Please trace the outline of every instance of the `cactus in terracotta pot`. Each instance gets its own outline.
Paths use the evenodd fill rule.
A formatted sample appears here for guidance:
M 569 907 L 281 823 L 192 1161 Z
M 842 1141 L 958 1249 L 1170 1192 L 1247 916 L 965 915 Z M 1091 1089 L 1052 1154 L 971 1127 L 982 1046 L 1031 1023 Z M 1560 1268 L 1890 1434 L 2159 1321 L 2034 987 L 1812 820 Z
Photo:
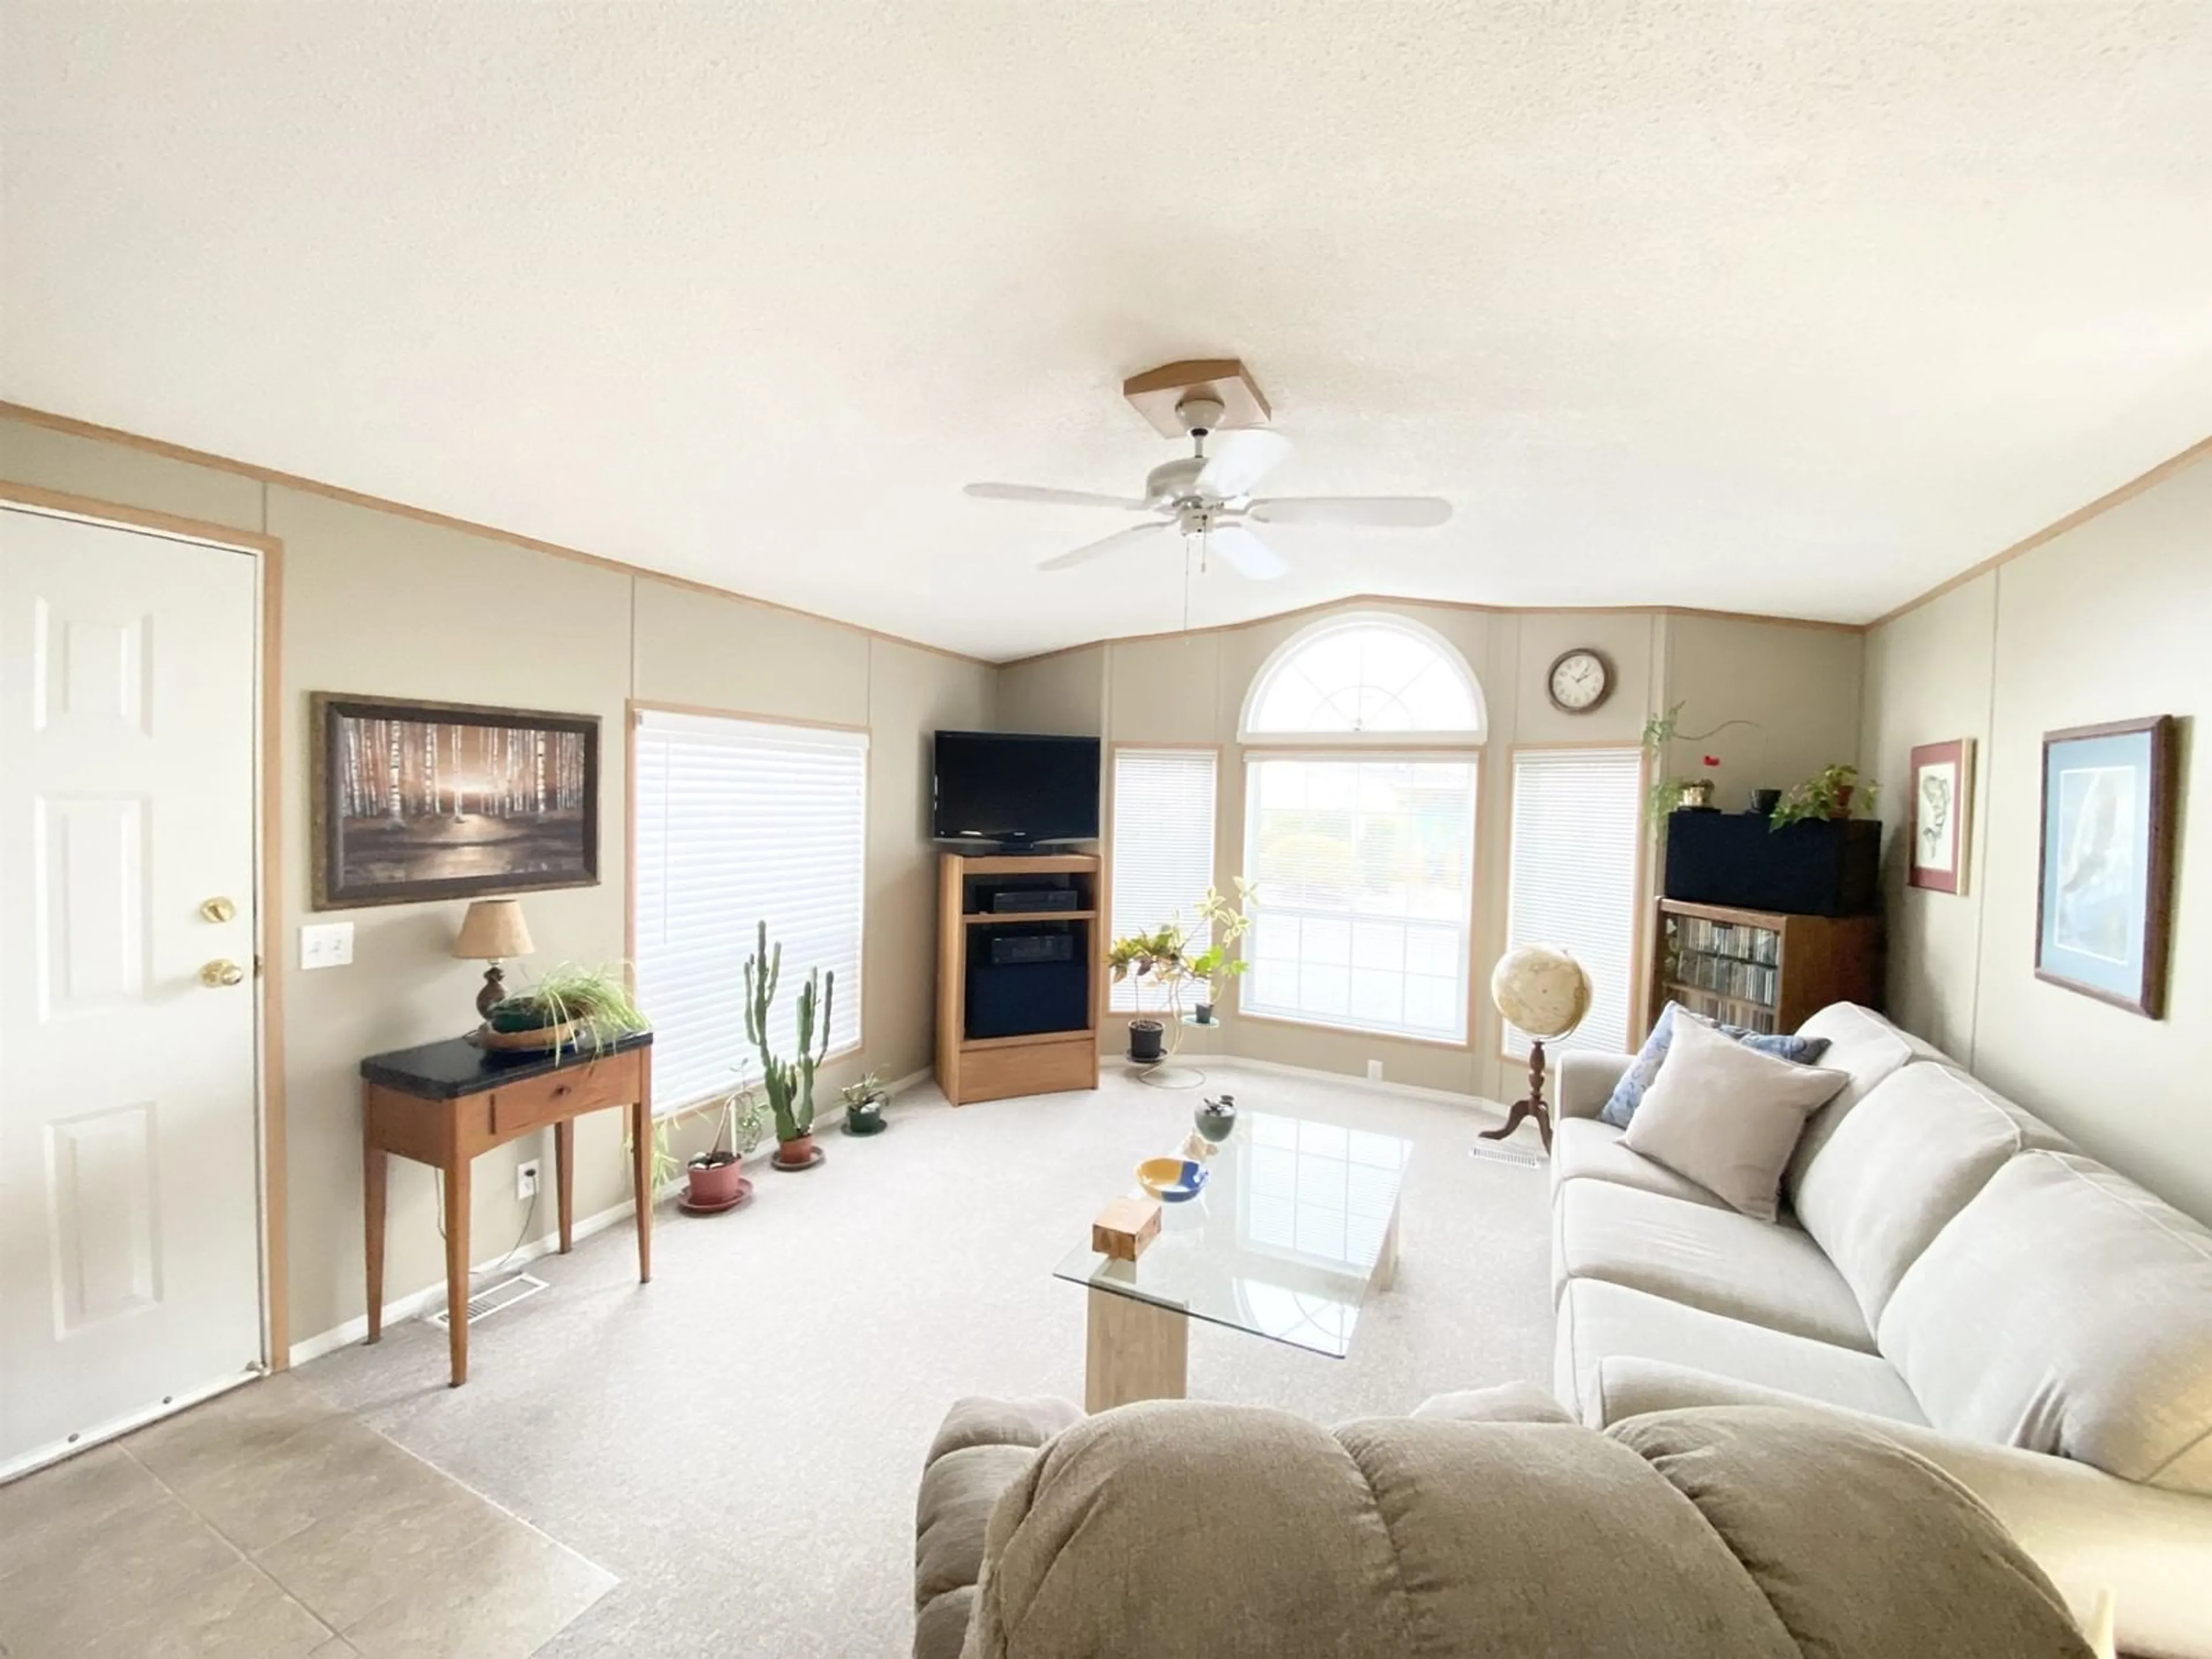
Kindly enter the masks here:
M 797 1055 L 788 1060 L 777 1057 L 769 1044 L 768 1026 L 780 981 L 781 944 L 770 948 L 764 920 L 760 922 L 757 951 L 745 962 L 745 1030 L 761 1055 L 763 1091 L 774 1119 L 779 1146 L 775 1164 L 787 1168 L 805 1167 L 813 1158 L 814 1088 L 817 1068 L 828 1053 L 834 997 L 834 975 L 811 969 L 799 992 L 797 1007 Z M 815 1045 L 818 1017 L 819 1046 Z

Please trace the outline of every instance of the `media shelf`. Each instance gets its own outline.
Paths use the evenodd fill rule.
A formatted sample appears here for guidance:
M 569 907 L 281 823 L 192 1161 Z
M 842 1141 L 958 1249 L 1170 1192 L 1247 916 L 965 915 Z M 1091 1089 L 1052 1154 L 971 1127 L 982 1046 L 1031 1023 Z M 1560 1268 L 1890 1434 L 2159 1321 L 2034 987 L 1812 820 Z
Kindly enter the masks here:
M 1657 902 L 1646 1030 L 1670 1000 L 1711 1019 L 1764 1033 L 1792 1032 L 1820 1007 L 1842 1000 L 1879 1006 L 1882 976 L 1882 923 L 1878 915 L 1838 917 L 1766 911 L 1664 899 Z
M 940 855 L 939 983 L 935 1076 L 951 1104 L 1098 1086 L 1097 1032 L 1103 953 L 1096 940 L 1103 901 L 1102 861 L 1096 854 L 969 855 L 949 851 Z M 1015 901 L 1065 895 L 1069 908 L 996 910 L 989 907 L 1000 893 Z

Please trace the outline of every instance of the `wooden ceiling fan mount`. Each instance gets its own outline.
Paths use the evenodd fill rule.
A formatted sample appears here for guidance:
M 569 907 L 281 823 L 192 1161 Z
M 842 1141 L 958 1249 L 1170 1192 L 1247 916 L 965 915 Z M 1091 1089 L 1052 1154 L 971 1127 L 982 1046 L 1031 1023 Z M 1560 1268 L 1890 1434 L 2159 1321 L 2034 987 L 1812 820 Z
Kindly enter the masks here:
M 1267 426 L 1272 418 L 1272 409 L 1243 363 L 1234 358 L 1182 361 L 1166 364 L 1124 380 L 1123 397 L 1163 436 L 1181 440 L 1194 431 Z

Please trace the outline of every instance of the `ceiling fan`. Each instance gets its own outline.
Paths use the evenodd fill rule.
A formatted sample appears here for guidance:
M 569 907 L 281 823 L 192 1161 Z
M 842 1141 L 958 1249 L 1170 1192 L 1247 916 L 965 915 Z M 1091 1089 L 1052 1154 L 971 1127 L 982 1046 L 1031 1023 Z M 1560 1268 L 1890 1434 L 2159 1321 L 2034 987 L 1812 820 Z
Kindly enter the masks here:
M 1418 527 L 1440 526 L 1450 517 L 1451 504 L 1437 497 L 1255 497 L 1251 493 L 1290 451 L 1289 441 L 1266 427 L 1218 428 L 1225 404 L 1217 397 L 1193 392 L 1176 404 L 1174 414 L 1194 446 L 1192 456 L 1157 465 L 1148 475 L 1141 498 L 1013 483 L 970 483 L 964 493 L 978 498 L 1109 508 L 1159 516 L 1042 561 L 1037 568 L 1054 571 L 1085 562 L 1173 528 L 1195 541 L 1201 561 L 1215 553 L 1248 580 L 1272 580 L 1287 572 L 1286 562 L 1252 528 L 1255 524 Z

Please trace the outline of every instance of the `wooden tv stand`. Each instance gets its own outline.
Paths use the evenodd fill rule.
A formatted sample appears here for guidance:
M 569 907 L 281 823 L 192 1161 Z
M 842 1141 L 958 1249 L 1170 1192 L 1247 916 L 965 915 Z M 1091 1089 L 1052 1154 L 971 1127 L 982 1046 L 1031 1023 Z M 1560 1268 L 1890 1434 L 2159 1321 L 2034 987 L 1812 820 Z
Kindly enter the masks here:
M 1104 916 L 1102 860 L 1088 854 L 972 856 L 948 852 L 940 855 L 939 933 L 935 1079 L 952 1105 L 1025 1095 L 1098 1087 L 1097 1039 L 1103 953 L 1099 943 Z M 1027 1036 L 969 1037 L 967 1001 L 969 954 L 995 927 L 1064 923 L 1075 938 L 1074 954 L 1084 972 L 1084 1024 Z M 989 891 L 1027 884 L 1073 890 L 1072 908 L 1015 912 L 989 910 Z

